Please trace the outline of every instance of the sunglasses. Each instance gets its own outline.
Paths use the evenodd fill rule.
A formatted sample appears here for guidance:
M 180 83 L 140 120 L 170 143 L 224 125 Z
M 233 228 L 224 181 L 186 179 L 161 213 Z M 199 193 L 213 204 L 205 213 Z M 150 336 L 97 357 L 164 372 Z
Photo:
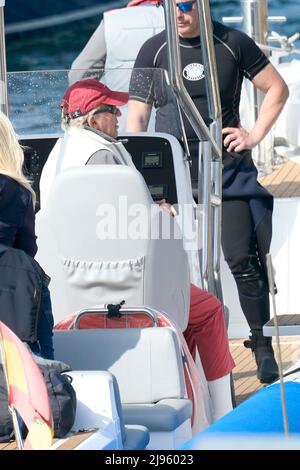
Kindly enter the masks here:
M 96 114 L 103 113 L 107 112 L 112 114 L 115 115 L 118 113 L 119 109 L 117 106 L 109 105 L 101 105 L 94 114 L 94 115 Z
M 183 13 L 191 12 L 193 7 L 193 5 L 196 1 L 197 0 L 193 0 L 189 1 L 176 3 L 176 5 L 180 10 Z

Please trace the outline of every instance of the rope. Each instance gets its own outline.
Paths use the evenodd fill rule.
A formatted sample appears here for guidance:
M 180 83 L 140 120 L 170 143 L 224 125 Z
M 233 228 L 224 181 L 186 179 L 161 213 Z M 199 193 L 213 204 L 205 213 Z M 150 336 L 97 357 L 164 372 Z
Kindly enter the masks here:
M 258 43 L 256 43 L 258 47 L 262 49 L 263 50 L 273 51 L 277 51 L 291 53 L 299 53 L 300 55 L 300 49 L 293 47 L 295 46 L 283 47 L 278 47 L 270 46 Z
M 300 53 L 300 49 L 295 48 L 294 46 L 294 42 L 298 40 L 300 37 L 300 33 L 298 32 L 294 34 L 288 38 L 286 36 L 282 36 L 278 33 L 274 31 L 272 31 L 270 35 L 269 39 L 273 39 L 278 41 L 281 45 L 281 47 L 276 47 L 258 43 L 257 44 L 261 49 L 271 51 L 275 51 L 291 53 Z
M 284 431 L 286 438 L 288 435 L 288 422 L 287 413 L 286 398 L 284 386 L 283 373 L 282 358 L 280 345 L 279 332 L 279 328 L 277 316 L 275 299 L 274 286 L 274 272 L 273 270 L 271 254 L 267 254 L 266 258 L 268 277 L 269 286 L 272 299 L 273 310 L 274 316 L 274 322 L 276 334 L 276 342 L 278 357 L 278 364 L 280 383 L 280 389 L 282 409 L 283 421 L 284 427 Z

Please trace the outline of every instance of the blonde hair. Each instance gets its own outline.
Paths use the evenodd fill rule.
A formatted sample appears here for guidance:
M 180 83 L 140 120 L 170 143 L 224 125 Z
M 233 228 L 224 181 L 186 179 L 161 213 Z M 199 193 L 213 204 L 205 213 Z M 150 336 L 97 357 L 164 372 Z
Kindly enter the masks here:
M 24 160 L 24 155 L 23 150 L 19 142 L 10 120 L 0 111 L 0 174 L 2 174 L 10 177 L 29 190 L 32 195 L 33 205 L 35 205 L 36 197 L 29 181 L 24 174 L 22 169 Z

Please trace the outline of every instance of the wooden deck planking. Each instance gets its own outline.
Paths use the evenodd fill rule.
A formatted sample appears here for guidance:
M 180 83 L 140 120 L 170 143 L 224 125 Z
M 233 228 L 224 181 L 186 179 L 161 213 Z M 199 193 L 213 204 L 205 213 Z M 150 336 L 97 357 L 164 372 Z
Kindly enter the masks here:
M 15 441 L 10 441 L 12 442 L 4 443 L 0 443 L 0 451 L 5 450 L 5 451 L 12 450 L 17 450 L 17 446 Z
M 73 450 L 77 446 L 92 436 L 96 431 L 96 430 L 92 431 L 80 431 L 75 434 L 70 436 L 70 437 L 63 439 L 62 440 L 62 441 L 55 450 Z M 5 450 L 5 451 L 10 450 L 17 450 L 16 440 L 4 443 L 0 443 L 0 451 Z M 57 443 L 60 439 L 54 439 L 53 444 Z
M 274 167 L 273 171 L 271 174 L 264 177 L 262 179 L 266 184 L 270 184 L 275 185 L 279 184 L 282 180 L 287 180 L 289 179 L 289 175 L 294 166 L 293 161 L 292 163 L 289 159 L 282 164 Z
M 236 364 L 236 366 L 233 372 L 233 377 L 235 386 L 236 400 L 238 405 L 248 398 L 254 393 L 266 385 L 260 383 L 256 376 L 256 364 L 254 356 L 252 353 L 251 349 L 246 349 L 243 345 L 244 338 L 240 340 L 230 340 L 230 349 Z M 300 359 L 300 337 L 281 337 L 281 352 L 283 363 L 283 368 L 287 369 L 298 359 Z M 273 345 L 275 350 L 275 341 L 273 338 Z
M 286 160 L 282 165 L 276 166 L 271 174 L 263 177 L 259 180 L 261 184 L 267 188 L 274 196 L 279 198 L 288 197 L 300 197 L 300 164 L 294 162 L 290 160 Z
M 75 449 L 78 445 L 82 443 L 86 440 L 90 438 L 96 431 L 96 430 L 92 431 L 86 431 L 79 432 L 69 437 L 61 444 L 55 449 L 58 450 L 71 450 Z

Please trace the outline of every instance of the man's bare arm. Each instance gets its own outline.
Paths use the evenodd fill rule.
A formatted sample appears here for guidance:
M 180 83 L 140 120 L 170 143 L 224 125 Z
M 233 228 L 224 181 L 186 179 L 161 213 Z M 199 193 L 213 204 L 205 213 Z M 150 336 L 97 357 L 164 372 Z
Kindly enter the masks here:
M 227 135 L 224 140 L 224 144 L 228 151 L 234 151 L 239 152 L 246 149 L 251 149 L 261 142 L 273 125 L 281 112 L 289 95 L 288 87 L 280 75 L 272 65 L 268 64 L 265 68 L 254 77 L 252 81 L 255 87 L 262 91 L 265 95 L 258 117 L 251 131 L 249 132 L 242 128 L 224 128 L 222 132 Z
M 148 126 L 152 108 L 152 104 L 146 103 L 132 99 L 130 99 L 128 103 L 128 114 L 126 124 L 126 132 L 139 132 L 146 131 Z

